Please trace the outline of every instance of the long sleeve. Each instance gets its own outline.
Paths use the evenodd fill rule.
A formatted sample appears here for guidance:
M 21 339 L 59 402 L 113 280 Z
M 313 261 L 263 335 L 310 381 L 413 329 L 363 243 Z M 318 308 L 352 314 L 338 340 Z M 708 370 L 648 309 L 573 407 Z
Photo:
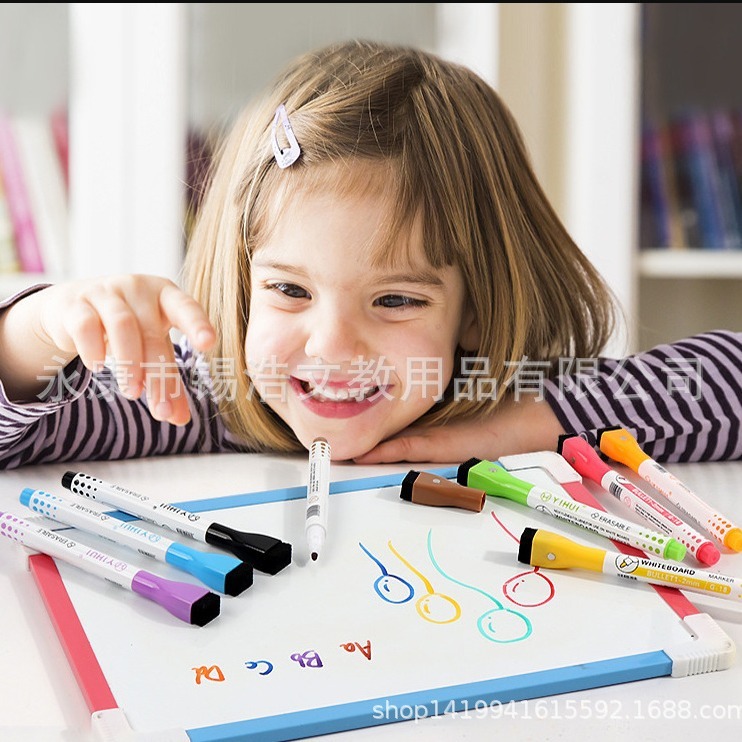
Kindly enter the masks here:
M 144 399 L 128 400 L 119 390 L 113 369 L 106 367 L 99 373 L 92 373 L 77 360 L 65 366 L 50 367 L 43 379 L 48 385 L 37 401 L 20 403 L 10 401 L 0 381 L 0 470 L 33 464 L 72 460 L 111 460 L 165 454 L 245 450 L 226 428 L 219 415 L 212 383 L 207 368 L 184 340 L 174 346 L 176 361 L 173 368 L 162 369 L 166 374 L 179 373 L 189 400 L 192 421 L 181 427 L 155 420 L 150 414 Z
M 589 437 L 601 428 L 620 426 L 631 432 L 648 455 L 659 461 L 682 462 L 742 459 L 742 334 L 729 331 L 712 331 L 670 344 L 666 344 L 624 359 L 569 359 L 557 376 L 545 382 L 545 396 L 566 432 L 587 432 Z
M 111 460 L 164 454 L 235 451 L 245 450 L 225 427 L 219 415 L 208 381 L 193 354 L 186 348 L 176 345 L 176 368 L 171 373 L 179 373 L 188 396 L 191 419 L 186 425 L 178 426 L 155 420 L 150 414 L 144 399 L 128 400 L 119 390 L 111 368 L 93 374 L 76 361 L 49 374 L 49 385 L 41 402 L 21 404 L 10 402 L 0 388 L 0 469 L 14 468 L 22 465 L 71 460 Z

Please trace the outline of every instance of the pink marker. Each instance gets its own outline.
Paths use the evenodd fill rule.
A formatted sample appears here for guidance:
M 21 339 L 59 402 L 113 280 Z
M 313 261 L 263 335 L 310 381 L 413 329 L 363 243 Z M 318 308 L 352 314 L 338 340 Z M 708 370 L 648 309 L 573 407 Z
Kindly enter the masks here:
M 603 461 L 592 446 L 583 438 L 576 434 L 568 434 L 560 437 L 558 451 L 573 467 L 581 475 L 595 482 L 644 520 L 666 535 L 680 541 L 700 563 L 709 566 L 716 564 L 720 558 L 720 551 L 711 541 L 665 508 L 653 498 Z

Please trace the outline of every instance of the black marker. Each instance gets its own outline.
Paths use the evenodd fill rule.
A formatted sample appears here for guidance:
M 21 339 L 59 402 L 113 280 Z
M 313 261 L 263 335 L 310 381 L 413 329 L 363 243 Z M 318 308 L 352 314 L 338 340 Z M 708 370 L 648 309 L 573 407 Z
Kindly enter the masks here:
M 62 476 L 62 485 L 74 493 L 115 507 L 127 513 L 159 526 L 167 528 L 180 534 L 230 552 L 259 571 L 274 575 L 291 563 L 292 545 L 269 535 L 243 532 L 218 523 L 205 521 L 201 516 L 168 503 L 158 502 L 149 497 L 82 473 L 69 471 Z

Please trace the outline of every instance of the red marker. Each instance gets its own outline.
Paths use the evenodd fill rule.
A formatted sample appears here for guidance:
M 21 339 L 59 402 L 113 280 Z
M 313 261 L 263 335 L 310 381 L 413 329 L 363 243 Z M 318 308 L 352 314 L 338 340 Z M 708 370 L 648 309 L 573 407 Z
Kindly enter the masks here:
M 720 557 L 720 552 L 714 544 L 699 532 L 687 524 L 618 472 L 607 465 L 588 442 L 576 433 L 560 436 L 558 450 L 579 474 L 595 482 L 635 513 L 662 533 L 681 542 L 696 559 L 703 564 L 709 566 L 716 564 Z

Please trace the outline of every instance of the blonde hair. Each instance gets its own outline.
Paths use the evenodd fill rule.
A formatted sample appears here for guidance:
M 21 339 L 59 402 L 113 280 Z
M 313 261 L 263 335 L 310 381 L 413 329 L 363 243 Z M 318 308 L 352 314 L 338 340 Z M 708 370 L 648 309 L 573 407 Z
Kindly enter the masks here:
M 380 164 L 389 175 L 394 211 L 386 228 L 390 236 L 410 226 L 416 215 L 422 216 L 424 250 L 432 266 L 455 265 L 461 270 L 480 332 L 479 347 L 469 355 L 490 361 L 487 373 L 501 397 L 518 361 L 553 361 L 561 356 L 592 357 L 600 352 L 613 330 L 614 308 L 609 289 L 563 227 L 535 177 L 517 124 L 495 91 L 470 70 L 417 49 L 354 40 L 301 56 L 263 97 L 243 112 L 222 144 L 191 237 L 185 263 L 185 286 L 206 309 L 219 337 L 211 358 L 235 358 L 238 388 L 234 400 L 220 400 L 220 409 L 230 430 L 254 450 L 292 451 L 302 448 L 289 428 L 257 397 L 246 374 L 244 351 L 250 296 L 250 257 L 271 225 L 270 212 L 280 193 L 312 183 L 321 188 L 320 165 Z M 283 102 L 302 150 L 298 162 L 280 171 L 270 148 L 274 112 Z M 493 399 L 454 400 L 450 387 L 446 397 L 419 421 L 437 423 L 492 411 Z

